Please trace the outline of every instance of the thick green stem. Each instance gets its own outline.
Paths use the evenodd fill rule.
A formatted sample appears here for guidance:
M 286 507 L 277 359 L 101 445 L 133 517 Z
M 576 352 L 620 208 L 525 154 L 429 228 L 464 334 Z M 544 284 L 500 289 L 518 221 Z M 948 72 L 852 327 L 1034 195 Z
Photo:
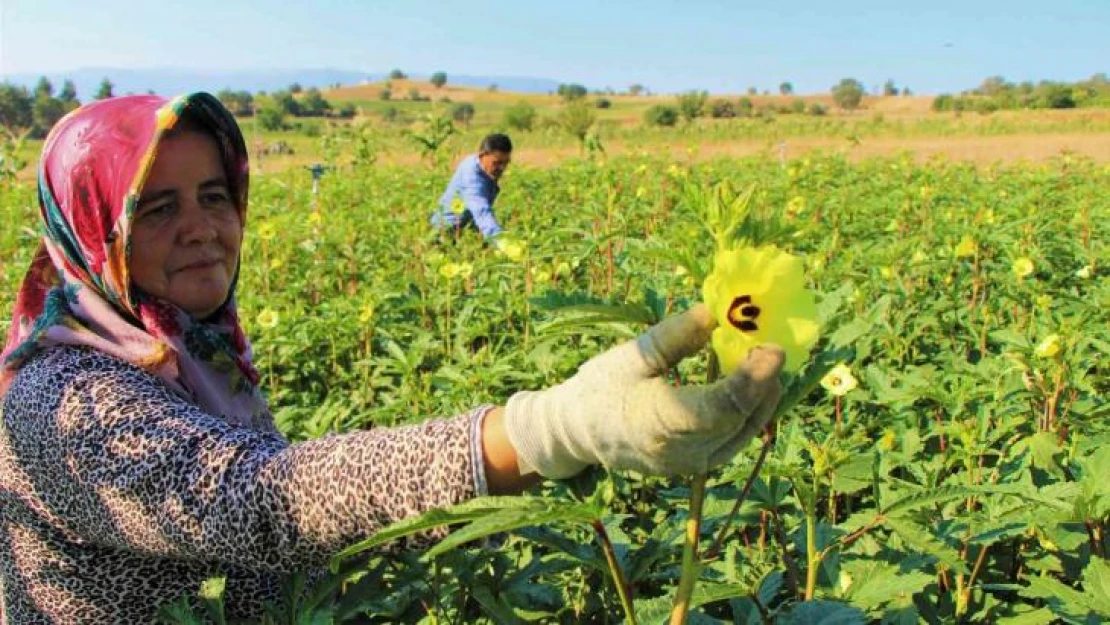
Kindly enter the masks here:
M 804 597 L 806 601 L 812 600 L 814 596 L 818 571 L 821 559 L 818 553 L 816 545 L 816 523 L 815 502 L 811 502 L 811 507 L 806 513 L 806 532 L 807 554 L 807 564 L 805 594 Z
M 707 474 L 696 474 L 692 479 L 689 517 L 686 523 L 686 531 L 683 552 L 681 574 L 670 619 L 670 625 L 685 625 L 690 602 L 696 582 L 700 572 L 697 555 L 697 548 L 700 531 L 702 511 L 706 490 Z
M 624 577 L 622 569 L 617 561 L 615 551 L 604 527 L 600 520 L 595 520 L 592 525 L 597 534 L 621 602 L 626 617 L 628 625 L 637 625 L 637 622 L 630 589 Z

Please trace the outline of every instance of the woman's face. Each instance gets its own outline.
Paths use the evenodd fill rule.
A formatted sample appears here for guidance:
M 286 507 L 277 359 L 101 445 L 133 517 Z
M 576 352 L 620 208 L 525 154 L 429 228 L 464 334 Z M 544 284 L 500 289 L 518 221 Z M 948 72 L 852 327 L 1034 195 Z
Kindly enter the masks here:
M 198 319 L 203 319 L 217 310 L 227 299 L 237 267 L 243 228 L 214 138 L 201 132 L 187 131 L 161 139 L 131 225 L 131 247 L 128 266 L 132 282 L 146 293 L 170 302 Z

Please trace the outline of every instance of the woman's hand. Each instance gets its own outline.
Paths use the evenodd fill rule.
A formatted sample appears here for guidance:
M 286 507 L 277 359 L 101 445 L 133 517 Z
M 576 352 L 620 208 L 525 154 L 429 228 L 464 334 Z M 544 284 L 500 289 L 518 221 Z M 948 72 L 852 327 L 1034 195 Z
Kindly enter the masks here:
M 635 339 L 622 344 L 586 362 L 570 380 L 544 391 L 515 393 L 506 404 L 503 419 L 504 434 L 515 451 L 520 474 L 538 473 L 549 478 L 564 478 L 576 474 L 590 464 L 663 475 L 700 473 L 729 460 L 739 448 L 760 432 L 773 415 L 782 390 L 778 378 L 784 359 L 783 351 L 773 344 L 752 350 L 744 364 L 726 378 L 706 386 L 671 387 L 660 375 L 705 345 L 715 325 L 709 310 L 700 304 L 685 313 L 668 318 Z M 501 429 L 501 415 L 497 415 L 497 429 Z

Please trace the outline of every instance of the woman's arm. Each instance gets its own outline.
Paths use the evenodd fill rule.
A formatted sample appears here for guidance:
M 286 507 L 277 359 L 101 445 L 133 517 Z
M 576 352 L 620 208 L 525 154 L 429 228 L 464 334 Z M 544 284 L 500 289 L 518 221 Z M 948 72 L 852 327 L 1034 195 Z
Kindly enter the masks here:
M 177 396 L 150 374 L 94 351 L 61 348 L 24 367 L 6 397 L 3 413 L 8 446 L 41 510 L 53 512 L 43 519 L 75 541 L 163 557 L 226 562 L 254 569 L 286 571 L 318 566 L 335 552 L 400 519 L 460 502 L 478 495 L 472 440 L 481 411 L 407 426 L 342 434 L 291 445 L 276 434 L 234 427 Z M 417 542 L 424 542 L 447 533 L 438 529 Z
M 487 485 L 490 495 L 506 495 L 517 494 L 541 480 L 540 476 L 534 472 L 522 476 L 518 465 L 516 451 L 509 440 L 504 421 L 504 408 L 498 407 L 485 415 L 482 431 L 482 446 Z

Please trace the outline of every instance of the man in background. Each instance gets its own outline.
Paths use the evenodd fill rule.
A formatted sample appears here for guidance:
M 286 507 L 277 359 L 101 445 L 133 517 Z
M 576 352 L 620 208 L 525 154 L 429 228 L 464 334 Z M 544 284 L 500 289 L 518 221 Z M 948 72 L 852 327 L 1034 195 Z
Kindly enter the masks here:
M 506 134 L 495 133 L 487 136 L 482 140 L 477 153 L 469 156 L 460 162 L 444 193 L 439 200 L 437 209 L 431 218 L 431 223 L 443 231 L 456 233 L 465 228 L 476 228 L 487 241 L 495 241 L 502 229 L 493 211 L 493 205 L 500 191 L 498 181 L 511 162 L 512 142 Z

